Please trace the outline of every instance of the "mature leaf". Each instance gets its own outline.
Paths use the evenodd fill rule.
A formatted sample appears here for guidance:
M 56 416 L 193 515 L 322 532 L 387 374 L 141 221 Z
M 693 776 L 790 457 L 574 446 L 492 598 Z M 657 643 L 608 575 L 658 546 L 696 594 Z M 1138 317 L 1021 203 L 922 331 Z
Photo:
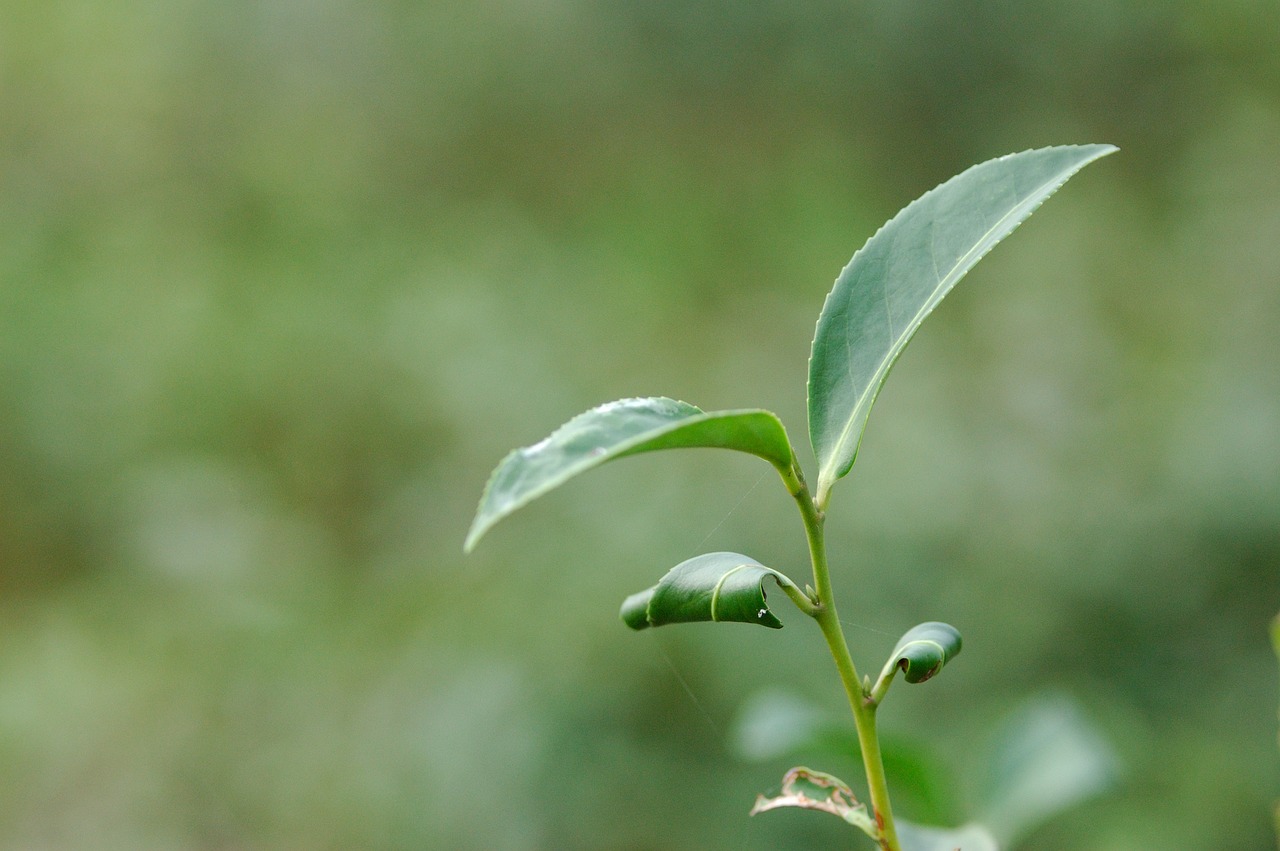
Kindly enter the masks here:
M 816 495 L 819 507 L 826 507 L 833 482 L 847 474 L 854 462 L 870 410 L 891 367 L 922 322 L 946 294 L 993 246 L 1010 233 L 1065 181 L 1090 162 L 1117 149 L 1108 145 L 1054 147 L 1009 155 L 974 166 L 912 202 L 869 239 L 839 275 L 818 320 L 809 369 L 809 425 L 811 441 L 820 466 Z
M 865 804 L 858 802 L 848 785 L 834 776 L 802 767 L 794 767 L 784 775 L 780 792 L 773 796 L 758 795 L 749 815 L 787 807 L 794 807 L 825 812 L 835 815 L 866 832 L 874 838 L 878 835 L 878 828 L 867 813 Z
M 1030 702 L 1004 721 L 994 740 L 993 752 L 985 761 L 990 775 L 985 783 L 980 817 L 1004 843 L 1015 844 L 1048 819 L 1105 791 L 1118 777 L 1118 761 L 1112 749 L 1089 722 L 1074 701 L 1064 696 L 1049 696 Z
M 495 469 L 486 486 L 463 549 L 470 551 L 484 534 L 501 519 L 577 475 L 614 459 L 660 449 L 702 447 L 733 449 L 760 456 L 782 471 L 792 467 L 794 455 L 783 425 L 773 413 L 761 410 L 743 410 L 707 413 L 694 406 L 663 397 L 626 399 L 602 405 L 573 418 L 537 444 L 512 451 Z
M 956 828 L 941 828 L 918 825 L 896 818 L 895 822 L 898 835 L 903 851 L 999 851 L 999 847 L 994 837 L 983 825 L 972 823 Z
M 961 636 L 953 626 L 939 622 L 927 622 L 914 627 L 901 637 L 886 667 L 886 672 L 894 667 L 903 672 L 904 679 L 910 683 L 924 682 L 938 673 L 946 663 L 959 654 L 962 646 Z
M 794 585 L 786 576 L 743 555 L 729 552 L 717 552 L 694 557 L 674 567 L 653 587 L 629 596 L 622 605 L 620 616 L 627 625 L 636 630 L 676 623 L 713 621 L 751 623 L 774 628 L 782 628 L 782 624 L 768 608 L 762 582 L 771 576 L 781 585 Z

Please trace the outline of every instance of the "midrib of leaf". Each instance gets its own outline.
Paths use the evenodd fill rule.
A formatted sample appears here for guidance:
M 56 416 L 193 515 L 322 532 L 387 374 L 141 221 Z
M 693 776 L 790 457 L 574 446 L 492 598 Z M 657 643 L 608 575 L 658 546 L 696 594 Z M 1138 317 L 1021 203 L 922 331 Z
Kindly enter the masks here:
M 918 639 L 907 643 L 898 650 L 897 656 L 901 657 L 910 647 L 921 645 L 932 645 L 938 649 L 940 655 L 945 658 L 946 654 L 946 650 L 940 642 L 928 639 Z
M 723 586 L 729 577 L 735 573 L 745 569 L 751 565 L 742 564 L 727 571 L 722 575 L 713 590 L 710 607 L 711 618 L 713 622 L 719 622 L 718 611 L 718 605 Z
M 934 289 L 899 335 L 893 335 L 893 323 L 887 292 L 887 281 L 882 281 L 886 317 L 893 342 L 890 352 L 878 365 L 867 385 L 860 394 L 846 423 L 833 447 L 840 447 L 850 440 L 863 411 L 873 403 L 882 385 L 882 380 L 904 348 L 899 344 L 912 330 L 920 325 L 928 314 L 939 302 L 938 293 L 949 288 L 953 283 L 958 270 L 983 247 L 988 251 L 995 245 L 989 242 L 992 236 L 1009 218 L 1022 211 L 1035 196 L 1049 187 L 1064 182 L 1058 174 L 1053 179 L 1044 181 L 1035 187 L 1034 191 L 1023 193 L 1023 199 L 987 229 L 977 242 L 955 262 L 944 277 L 938 279 Z M 820 471 L 818 490 L 820 499 L 824 499 L 826 493 L 837 477 L 831 475 L 838 462 L 839 454 L 833 451 L 830 463 Z M 852 371 L 853 361 L 851 350 L 847 369 L 851 382 L 856 381 Z M 936 254 L 931 248 L 931 260 L 936 270 Z M 845 345 L 848 351 L 851 346 L 851 340 L 846 336 Z M 974 260 L 975 264 L 986 251 L 982 251 Z

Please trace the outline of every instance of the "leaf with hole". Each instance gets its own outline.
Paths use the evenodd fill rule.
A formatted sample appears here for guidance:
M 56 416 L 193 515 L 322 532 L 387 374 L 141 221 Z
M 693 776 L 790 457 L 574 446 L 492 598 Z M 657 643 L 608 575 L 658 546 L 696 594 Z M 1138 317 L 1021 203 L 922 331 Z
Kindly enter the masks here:
M 759 795 L 749 814 L 752 815 L 776 809 L 792 807 L 820 811 L 835 815 L 846 822 L 859 828 L 875 839 L 879 834 L 878 828 L 867 812 L 865 804 L 858 802 L 849 786 L 834 776 L 802 767 L 795 767 L 786 772 L 779 792 L 773 796 Z
M 568 421 L 539 443 L 512 451 L 491 474 L 463 548 L 469 552 L 484 534 L 500 520 L 573 477 L 615 459 L 660 449 L 705 447 L 732 449 L 760 456 L 780 470 L 791 470 L 795 456 L 783 426 L 775 415 L 765 410 L 741 410 L 707 413 L 692 405 L 663 397 L 625 399 L 599 406 Z
M 1005 156 L 972 167 L 912 202 L 869 239 L 839 275 L 819 317 L 809 365 L 808 400 L 810 438 L 820 466 L 815 495 L 820 508 L 826 508 L 833 483 L 848 473 L 854 462 L 871 408 L 893 364 L 926 317 L 963 276 L 997 243 L 1009 234 L 1068 179 L 1087 164 L 1117 149 L 1109 145 L 1052 147 Z
M 716 621 L 750 623 L 773 628 L 782 628 L 782 624 L 768 608 L 763 583 L 770 576 L 793 595 L 801 593 L 786 576 L 743 555 L 729 552 L 717 552 L 694 557 L 674 567 L 653 587 L 629 596 L 621 607 L 620 616 L 627 625 L 636 630 L 676 623 Z

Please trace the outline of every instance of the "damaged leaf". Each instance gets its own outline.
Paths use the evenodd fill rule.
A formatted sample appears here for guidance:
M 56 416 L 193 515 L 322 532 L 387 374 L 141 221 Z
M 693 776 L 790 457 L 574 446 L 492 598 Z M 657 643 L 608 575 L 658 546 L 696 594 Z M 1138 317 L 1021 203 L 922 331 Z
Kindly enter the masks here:
M 794 807 L 825 812 L 838 816 L 844 821 L 861 829 L 874 839 L 879 837 L 878 828 L 867 812 L 865 804 L 858 802 L 848 785 L 834 776 L 802 767 L 794 767 L 784 775 L 780 792 L 770 798 L 759 794 L 749 815 L 786 807 Z

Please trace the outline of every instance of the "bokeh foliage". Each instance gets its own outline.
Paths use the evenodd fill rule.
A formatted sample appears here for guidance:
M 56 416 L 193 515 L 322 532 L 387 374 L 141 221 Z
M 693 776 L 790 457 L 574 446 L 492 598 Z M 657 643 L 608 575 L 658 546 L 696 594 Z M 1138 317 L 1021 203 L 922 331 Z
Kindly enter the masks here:
M 756 460 L 693 452 L 599 471 L 503 525 L 464 563 L 460 544 L 486 474 L 505 452 L 606 399 L 664 393 L 710 409 L 767 406 L 802 436 L 807 346 L 824 293 L 853 250 L 901 205 L 975 161 L 1048 143 L 1114 142 L 1123 152 L 1081 176 L 955 292 L 894 371 L 828 535 L 855 657 L 872 669 L 906 626 L 936 617 L 959 626 L 967 647 L 951 676 L 895 697 L 885 736 L 917 736 L 960 769 L 1006 707 L 1045 690 L 1075 695 L 1118 750 L 1126 771 L 1114 795 L 1038 830 L 1035 849 L 1267 848 L 1278 777 L 1268 625 L 1280 596 L 1280 14 L 1264 2 L 853 2 L 548 0 L 518 3 L 6 2 L 0 50 L 0 845 L 10 848 L 284 848 L 623 849 L 831 847 L 842 827 L 802 813 L 746 819 L 751 800 L 786 767 L 737 763 L 725 741 L 746 684 L 790 687 L 835 710 L 842 699 L 813 631 L 689 627 L 635 636 L 616 621 L 618 599 L 695 552 L 728 548 L 795 572 L 805 544 L 775 476 Z M 814 766 L 856 778 L 854 764 Z

